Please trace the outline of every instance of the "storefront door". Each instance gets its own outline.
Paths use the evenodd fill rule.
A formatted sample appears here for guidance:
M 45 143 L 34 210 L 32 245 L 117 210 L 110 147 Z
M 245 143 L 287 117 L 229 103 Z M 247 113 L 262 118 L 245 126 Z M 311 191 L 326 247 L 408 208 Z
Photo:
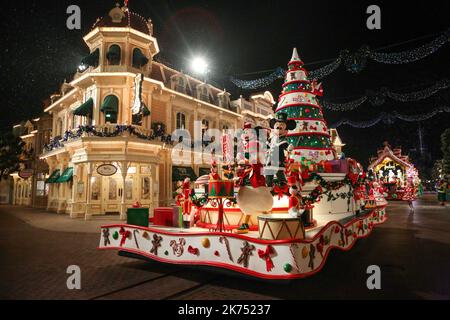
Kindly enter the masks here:
M 122 179 L 118 175 L 110 177 L 103 177 L 103 187 L 102 198 L 103 196 L 102 203 L 102 214 L 119 214 L 120 212 L 121 196 L 124 191 L 122 185 Z

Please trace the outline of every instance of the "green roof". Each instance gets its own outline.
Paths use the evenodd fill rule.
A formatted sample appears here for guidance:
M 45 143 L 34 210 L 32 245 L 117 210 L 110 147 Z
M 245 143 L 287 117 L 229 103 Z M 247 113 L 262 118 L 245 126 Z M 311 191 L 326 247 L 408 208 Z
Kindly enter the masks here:
M 113 112 L 118 113 L 119 101 L 117 97 L 113 95 L 110 95 L 106 97 L 103 102 L 100 109 L 103 112 Z
M 68 167 L 63 173 L 55 182 L 56 183 L 65 183 L 71 181 L 73 177 L 73 169 L 72 167 Z
M 94 102 L 92 98 L 89 98 L 87 101 L 82 104 L 77 108 L 73 111 L 73 114 L 79 116 L 87 116 L 88 114 L 92 114 Z
M 181 167 L 173 166 L 172 171 L 172 181 L 184 181 L 187 177 L 191 179 L 191 181 L 195 181 L 197 178 L 197 177 L 192 167 Z
M 58 169 L 54 171 L 51 175 L 45 182 L 49 184 L 52 183 L 56 183 L 56 181 L 60 176 L 60 170 Z

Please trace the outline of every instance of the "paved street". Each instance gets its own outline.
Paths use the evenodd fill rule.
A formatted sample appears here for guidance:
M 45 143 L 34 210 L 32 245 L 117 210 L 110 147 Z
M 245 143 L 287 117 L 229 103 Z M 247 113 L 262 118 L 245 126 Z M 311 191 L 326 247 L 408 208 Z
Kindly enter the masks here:
M 439 207 L 434 195 L 428 195 L 416 202 L 416 213 L 408 215 L 407 203 L 393 202 L 388 209 L 389 220 L 383 225 L 377 227 L 368 239 L 360 239 L 350 252 L 332 251 L 324 268 L 319 274 L 306 279 L 287 282 L 267 282 L 209 268 L 194 268 L 166 265 L 120 257 L 114 252 L 102 252 L 95 250 L 99 240 L 98 226 L 112 221 L 104 220 L 87 221 L 81 220 L 70 220 L 68 217 L 26 208 L 0 207 L 0 298 L 5 299 L 232 299 L 236 300 L 257 299 L 406 299 L 450 299 L 450 207 Z M 374 264 L 379 265 L 382 272 L 382 291 L 369 291 L 366 287 L 367 267 Z M 82 291 L 69 291 L 66 286 L 67 275 L 66 270 L 69 265 L 79 265 L 82 271 Z

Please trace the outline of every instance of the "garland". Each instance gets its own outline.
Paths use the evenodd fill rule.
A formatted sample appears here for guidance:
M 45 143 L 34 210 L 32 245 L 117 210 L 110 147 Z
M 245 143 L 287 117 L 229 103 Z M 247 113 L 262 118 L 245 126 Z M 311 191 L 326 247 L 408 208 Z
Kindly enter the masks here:
M 404 102 L 419 101 L 430 97 L 442 90 L 450 88 L 450 79 L 444 79 L 438 81 L 429 87 L 418 91 L 407 93 L 396 93 L 391 91 L 384 87 L 377 91 L 367 90 L 365 95 L 355 100 L 344 103 L 333 103 L 326 101 L 322 101 L 322 106 L 327 109 L 334 111 L 350 111 L 357 108 L 367 101 L 373 106 L 377 107 L 382 105 L 386 102 L 386 98 L 389 98 L 395 101 Z
M 62 137 L 56 137 L 50 141 L 50 143 L 44 146 L 44 150 L 48 152 L 59 148 L 64 147 L 64 143 L 72 140 L 79 139 L 84 133 L 90 136 L 101 137 L 115 137 L 122 136 L 126 132 L 132 136 L 136 137 L 143 140 L 152 141 L 158 140 L 165 143 L 173 144 L 171 135 L 164 135 L 156 136 L 155 134 L 147 135 L 140 132 L 134 126 L 128 125 L 116 125 L 113 131 L 99 131 L 93 126 L 79 126 L 76 132 L 70 131 L 66 131 Z
M 450 29 L 448 29 L 434 40 L 426 44 L 414 49 L 391 53 L 379 52 L 370 49 L 366 44 L 353 53 L 346 49 L 340 51 L 339 56 L 330 63 L 316 70 L 310 71 L 308 78 L 311 80 L 320 80 L 331 74 L 343 65 L 348 72 L 353 73 L 358 73 L 362 71 L 367 64 L 368 58 L 376 62 L 386 64 L 405 64 L 414 62 L 422 59 L 436 52 L 448 42 L 450 34 Z M 275 71 L 266 77 L 253 80 L 242 80 L 230 76 L 230 80 L 233 84 L 242 89 L 251 90 L 267 87 L 276 80 L 284 77 L 285 70 L 279 66 Z
M 318 202 L 325 196 L 327 197 L 327 201 L 335 201 L 339 199 L 347 199 L 348 208 L 350 208 L 351 200 L 354 195 L 354 189 L 360 186 L 366 182 L 366 177 L 363 175 L 359 175 L 356 179 L 349 174 L 343 180 L 339 181 L 327 181 L 317 173 L 312 173 L 309 178 L 304 180 L 304 182 L 314 182 L 319 185 L 308 195 L 303 197 L 306 206 L 311 208 L 314 203 Z M 333 192 L 340 189 L 345 186 L 349 186 L 349 191 L 333 194 Z
M 230 81 L 236 86 L 242 89 L 251 90 L 266 87 L 273 83 L 276 79 L 284 78 L 286 72 L 283 68 L 279 67 L 280 68 L 275 69 L 275 71 L 269 75 L 265 77 L 253 80 L 244 80 L 238 79 L 234 77 L 230 77 Z
M 409 122 L 417 122 L 424 121 L 430 119 L 440 113 L 445 112 L 450 112 L 450 107 L 446 107 L 442 106 L 437 108 L 436 109 L 424 114 L 414 115 L 406 115 L 400 114 L 395 111 L 390 114 L 383 112 L 376 117 L 372 119 L 364 121 L 359 122 L 350 120 L 345 118 L 330 126 L 332 128 L 337 128 L 343 125 L 348 125 L 355 128 L 366 128 L 371 127 L 377 124 L 382 121 L 386 124 L 390 125 L 394 123 L 396 119 L 397 119 Z

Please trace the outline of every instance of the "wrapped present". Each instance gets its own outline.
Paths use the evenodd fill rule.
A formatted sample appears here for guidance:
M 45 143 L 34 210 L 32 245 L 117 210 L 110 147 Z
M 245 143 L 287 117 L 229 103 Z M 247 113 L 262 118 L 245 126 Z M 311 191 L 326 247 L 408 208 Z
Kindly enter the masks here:
M 163 226 L 174 227 L 172 226 L 178 227 L 179 222 L 178 224 L 179 207 L 170 207 L 166 208 L 156 208 L 154 211 L 154 216 L 153 221 L 154 225 Z M 173 218 L 176 216 L 176 219 Z
M 149 209 L 147 208 L 129 208 L 127 211 L 127 224 L 130 225 L 140 226 L 144 227 L 148 227 L 149 223 Z

